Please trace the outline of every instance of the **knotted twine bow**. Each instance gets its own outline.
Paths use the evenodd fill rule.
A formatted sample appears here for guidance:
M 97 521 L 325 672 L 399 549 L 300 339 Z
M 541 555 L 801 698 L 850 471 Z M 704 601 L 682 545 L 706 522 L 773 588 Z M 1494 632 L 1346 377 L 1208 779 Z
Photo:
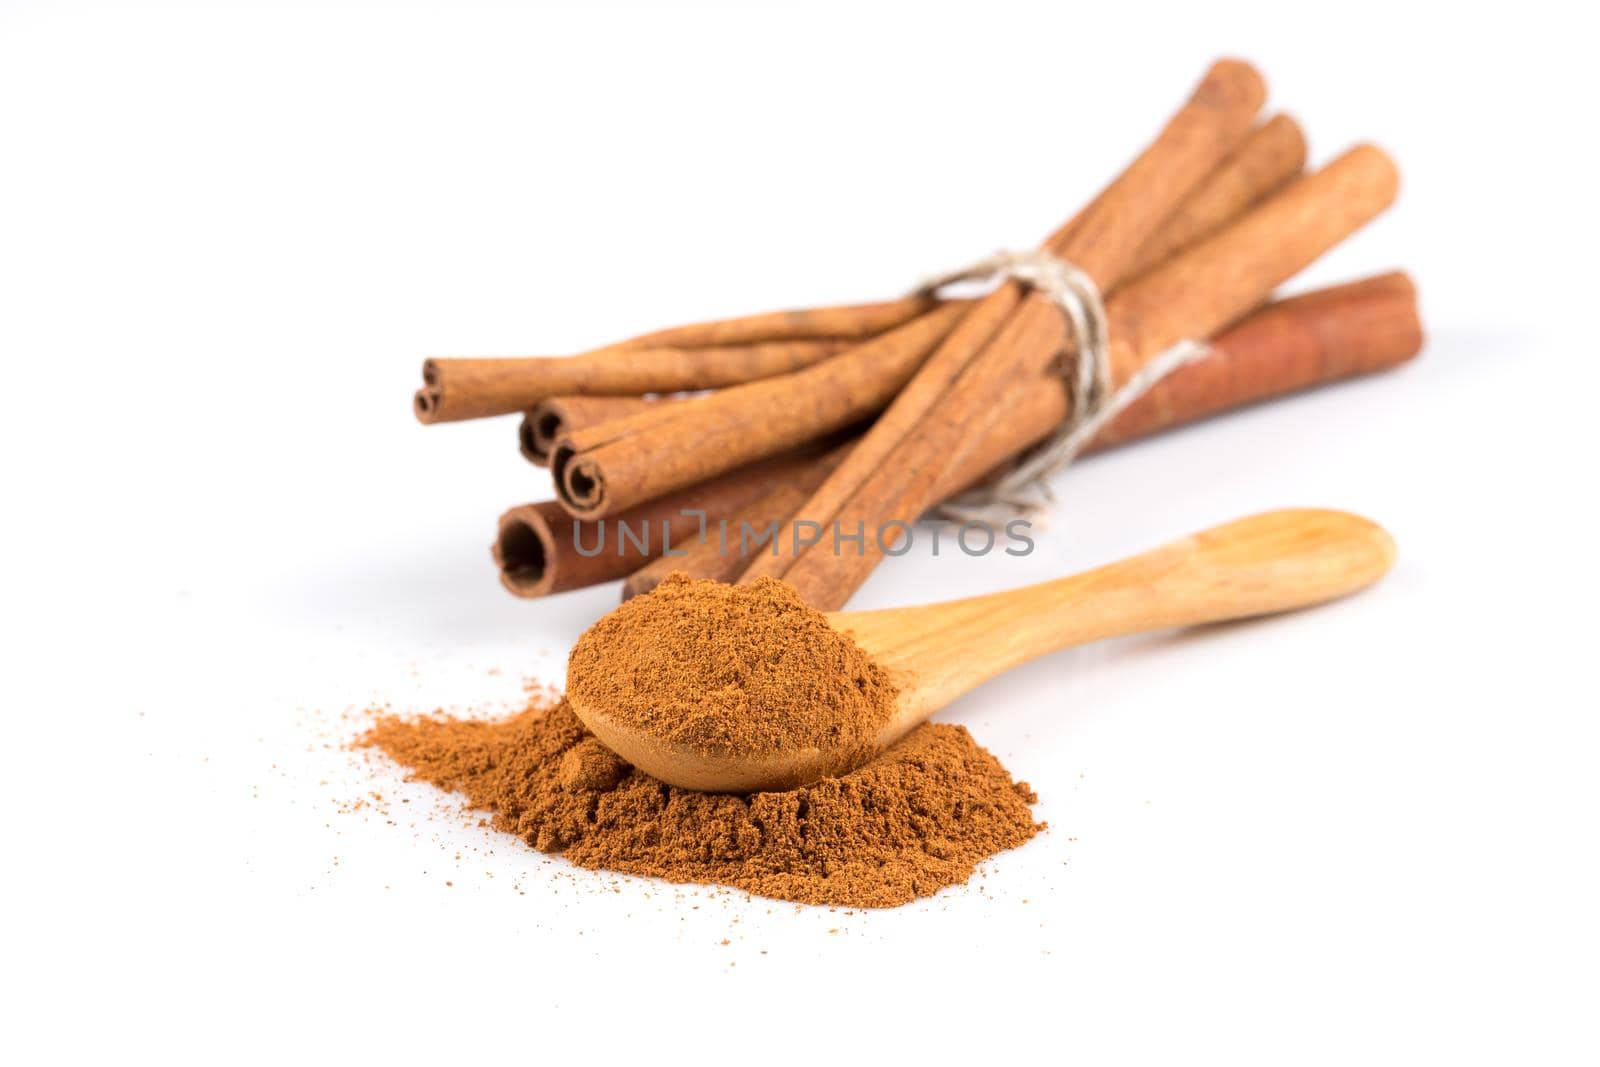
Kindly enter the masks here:
M 1064 314 L 1074 343 L 1063 352 L 1061 370 L 1070 385 L 1071 408 L 1061 426 L 1002 477 L 939 506 L 936 513 L 949 520 L 995 524 L 998 518 L 1033 517 L 1047 511 L 1055 499 L 1046 479 L 1070 464 L 1108 423 L 1174 370 L 1209 353 L 1209 345 L 1193 340 L 1181 341 L 1149 361 L 1118 389 L 1112 391 L 1106 309 L 1097 285 L 1087 273 L 1061 258 L 1044 251 L 1021 253 L 1000 251 L 965 268 L 929 279 L 916 291 L 928 294 L 960 281 L 1014 279 L 1045 294 Z

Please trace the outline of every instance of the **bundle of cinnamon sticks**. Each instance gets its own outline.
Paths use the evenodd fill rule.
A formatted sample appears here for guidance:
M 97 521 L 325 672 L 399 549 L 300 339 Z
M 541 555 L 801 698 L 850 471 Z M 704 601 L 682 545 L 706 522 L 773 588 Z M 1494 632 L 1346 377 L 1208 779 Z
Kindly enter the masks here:
M 494 552 L 506 588 L 528 598 L 624 578 L 624 596 L 647 590 L 672 570 L 729 581 L 782 576 L 821 609 L 838 609 L 886 556 L 900 554 L 913 523 L 941 503 L 1000 474 L 1054 433 L 1073 408 L 1075 385 L 1061 370 L 1079 356 L 1077 330 L 1050 295 L 1009 279 L 976 300 L 922 292 L 886 302 L 770 313 L 671 328 L 568 357 L 429 359 L 414 410 L 424 424 L 520 413 L 519 449 L 554 476 L 554 500 L 517 506 L 501 516 Z M 1175 343 L 1204 340 L 1202 354 L 1164 377 L 1095 433 L 1088 450 L 1106 448 L 1263 400 L 1396 366 L 1417 355 L 1423 343 L 1414 287 L 1406 274 L 1390 273 L 1274 301 L 1273 291 L 1392 204 L 1398 172 L 1383 151 L 1363 144 L 1308 174 L 1303 132 L 1288 115 L 1258 118 L 1267 93 L 1260 75 L 1247 63 L 1221 59 L 1145 150 L 1086 207 L 1045 241 L 1041 250 L 1076 267 L 1102 294 L 1110 386 L 1120 388 Z

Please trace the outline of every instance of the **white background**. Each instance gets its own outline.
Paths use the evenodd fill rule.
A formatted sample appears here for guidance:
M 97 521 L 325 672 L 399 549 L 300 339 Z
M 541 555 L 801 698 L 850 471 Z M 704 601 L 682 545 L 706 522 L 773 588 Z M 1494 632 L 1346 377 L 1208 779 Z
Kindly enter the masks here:
M 1596 1062 L 1597 1033 L 1595 600 L 1592 41 L 1556 7 L 1374 4 L 970 5 L 491 8 L 332 4 L 77 7 L 5 1 L 0 19 L 0 310 L 5 506 L 5 1041 L 45 1060 L 94 1049 L 124 1057 L 551 1061 L 557 1055 L 851 1060 L 869 1042 L 902 1061 L 1030 1054 L 1083 1063 Z M 453 802 L 342 751 L 364 708 L 510 710 L 526 677 L 560 684 L 564 649 L 617 595 L 613 586 L 531 603 L 501 592 L 486 550 L 498 512 L 547 489 L 513 449 L 514 420 L 420 428 L 408 411 L 423 355 L 570 351 L 660 325 L 771 308 L 879 298 L 999 246 L 1029 246 L 1088 198 L 1159 126 L 1216 54 L 1253 58 L 1324 160 L 1361 138 L 1387 146 L 1407 176 L 1399 206 L 1295 283 L 1297 288 L 1404 266 L 1420 281 L 1431 344 L 1407 370 L 1263 408 L 1088 461 L 1060 478 L 1061 514 L 1030 559 L 904 558 L 881 567 L 855 606 L 923 601 L 1056 576 L 1252 510 L 1295 504 L 1349 507 L 1387 523 L 1402 548 L 1393 576 L 1363 597 L 1295 617 L 1086 649 L 1034 663 L 947 711 L 1038 790 L 1049 831 L 963 887 L 888 913 L 835 912 L 581 871 L 469 824 Z M 346 809 L 376 789 L 391 815 Z

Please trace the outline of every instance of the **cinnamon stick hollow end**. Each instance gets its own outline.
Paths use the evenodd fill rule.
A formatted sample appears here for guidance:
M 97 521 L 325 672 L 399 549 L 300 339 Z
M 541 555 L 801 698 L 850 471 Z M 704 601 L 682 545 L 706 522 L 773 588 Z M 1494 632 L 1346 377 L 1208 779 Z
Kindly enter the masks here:
M 606 496 L 604 479 L 595 463 L 580 456 L 576 456 L 564 466 L 562 478 L 565 500 L 579 517 L 589 517 L 590 512 L 598 512 L 604 509 Z
M 618 528 L 625 522 L 644 537 L 643 543 L 621 544 L 614 529 L 608 545 L 607 531 L 602 525 L 575 521 L 558 501 L 544 501 L 514 507 L 500 517 L 492 550 L 504 588 L 520 598 L 537 598 L 619 579 L 650 562 L 672 539 L 685 540 L 690 525 L 698 522 L 697 511 L 685 517 L 664 507 L 647 508 L 617 518 Z M 716 507 L 716 493 L 729 491 L 727 486 L 712 486 L 669 502 L 674 507 L 702 504 L 708 509 Z
M 414 412 L 418 421 L 424 424 L 430 424 L 438 420 L 438 414 L 443 398 L 434 361 L 430 359 L 424 362 L 422 371 L 424 384 L 414 395 Z
M 526 412 L 519 426 L 519 450 L 524 457 L 536 465 L 546 467 L 550 466 L 555 449 L 570 427 L 569 413 L 557 398 L 542 400 Z M 602 401 L 610 398 L 594 398 Z
M 541 597 L 557 591 L 555 584 L 558 547 L 546 515 L 535 505 L 523 505 L 512 509 L 501 516 L 492 553 L 499 570 L 502 584 L 513 594 L 525 598 Z
M 526 372 L 526 366 L 563 362 L 549 359 L 513 359 L 427 358 L 422 367 L 423 386 L 414 395 L 414 412 L 420 423 L 433 424 L 509 414 L 531 407 L 541 394 L 530 394 L 528 382 L 533 380 Z
M 544 409 L 542 405 L 525 413 L 518 430 L 519 451 L 529 462 L 539 466 L 549 466 L 555 437 L 560 433 L 560 417 Z
M 550 454 L 550 467 L 559 501 L 573 517 L 582 520 L 594 520 L 605 514 L 607 503 L 606 483 L 594 461 L 578 452 L 569 441 L 561 440 Z

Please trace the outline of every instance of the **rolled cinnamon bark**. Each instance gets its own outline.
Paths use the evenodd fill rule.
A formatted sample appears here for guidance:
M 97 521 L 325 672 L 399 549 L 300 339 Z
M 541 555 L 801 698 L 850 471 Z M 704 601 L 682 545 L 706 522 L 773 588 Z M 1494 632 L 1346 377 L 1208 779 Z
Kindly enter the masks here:
M 528 411 L 519 427 L 519 449 L 525 458 L 538 466 L 548 466 L 551 453 L 559 440 L 575 431 L 649 411 L 667 412 L 665 406 L 686 398 L 679 396 L 657 397 L 631 396 L 561 396 L 545 399 Z
M 424 386 L 415 394 L 414 407 L 418 421 L 428 424 L 494 416 L 528 410 L 546 397 L 562 395 L 634 395 L 690 391 L 725 386 L 782 374 L 816 364 L 848 348 L 851 340 L 824 339 L 766 342 L 702 348 L 622 347 L 565 357 L 489 358 L 432 358 L 423 363 Z
M 518 597 L 538 597 L 622 578 L 662 553 L 670 545 L 675 551 L 698 537 L 703 516 L 684 512 L 703 512 L 707 523 L 728 515 L 767 492 L 774 484 L 812 485 L 838 456 L 838 451 L 812 449 L 748 466 L 596 523 L 576 520 L 554 501 L 515 506 L 501 516 L 492 552 L 505 587 Z
M 414 396 L 416 418 L 429 424 L 525 411 L 544 398 L 561 395 L 631 395 L 682 392 L 721 387 L 792 371 L 826 358 L 854 344 L 910 321 L 938 305 L 936 296 L 917 294 L 885 302 L 772 312 L 663 329 L 571 357 L 433 358 L 423 363 L 424 386 Z
M 1285 299 L 1264 307 L 1212 341 L 1205 356 L 1174 371 L 1113 420 L 1094 438 L 1089 450 L 1107 448 L 1214 415 L 1314 387 L 1395 367 L 1419 354 L 1424 342 L 1414 283 L 1406 273 L 1393 272 Z

